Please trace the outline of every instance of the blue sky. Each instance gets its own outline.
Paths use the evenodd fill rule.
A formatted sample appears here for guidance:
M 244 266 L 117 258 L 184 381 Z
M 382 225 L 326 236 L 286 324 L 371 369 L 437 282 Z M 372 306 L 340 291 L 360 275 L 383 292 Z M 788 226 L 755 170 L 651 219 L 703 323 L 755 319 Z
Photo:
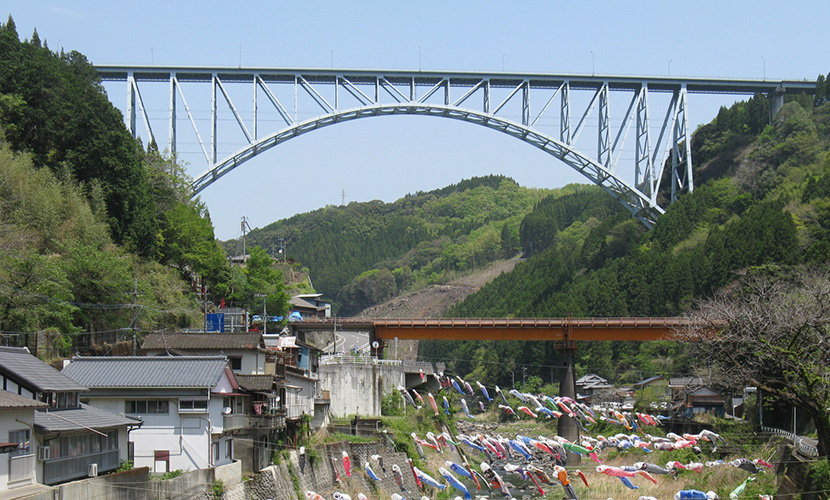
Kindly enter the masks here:
M 830 59 L 826 50 L 826 20 L 830 18 L 830 2 L 815 0 L 799 2 L 797 7 L 770 1 L 632 2 L 486 1 L 354 2 L 317 1 L 309 2 L 150 1 L 146 2 L 13 0 L 4 4 L 22 37 L 29 37 L 34 28 L 52 49 L 80 50 L 94 64 L 142 64 L 197 66 L 404 69 L 602 74 L 697 76 L 811 80 L 830 71 Z M 439 188 L 476 175 L 505 174 L 530 187 L 550 188 L 585 180 L 553 158 L 514 138 L 465 123 L 424 117 L 387 117 L 336 125 L 289 141 L 236 169 L 203 192 L 200 198 L 208 205 L 219 239 L 239 237 L 239 219 L 245 215 L 254 227 L 328 205 L 338 205 L 345 190 L 346 201 L 393 200 L 415 191 Z M 691 126 L 710 121 L 719 106 L 736 100 L 730 97 L 690 99 Z M 205 166 L 182 152 L 191 176 L 201 173 Z M 107 88 L 116 105 L 123 108 L 123 98 Z

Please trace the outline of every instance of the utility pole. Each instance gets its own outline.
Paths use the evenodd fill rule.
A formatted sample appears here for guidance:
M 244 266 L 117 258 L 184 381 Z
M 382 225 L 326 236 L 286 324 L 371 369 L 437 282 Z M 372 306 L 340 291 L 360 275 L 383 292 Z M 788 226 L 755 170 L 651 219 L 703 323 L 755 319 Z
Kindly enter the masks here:
M 242 250 L 242 256 L 243 264 L 246 263 L 247 258 L 246 241 L 246 234 L 247 220 L 245 216 L 242 216 L 241 220 L 242 242 L 243 247 Z
M 138 308 L 137 299 L 138 294 L 137 289 L 137 277 L 134 280 L 134 288 L 133 292 L 127 294 L 133 296 L 133 300 L 131 306 L 133 312 L 133 316 L 129 328 L 132 332 L 133 356 L 137 356 L 137 312 Z

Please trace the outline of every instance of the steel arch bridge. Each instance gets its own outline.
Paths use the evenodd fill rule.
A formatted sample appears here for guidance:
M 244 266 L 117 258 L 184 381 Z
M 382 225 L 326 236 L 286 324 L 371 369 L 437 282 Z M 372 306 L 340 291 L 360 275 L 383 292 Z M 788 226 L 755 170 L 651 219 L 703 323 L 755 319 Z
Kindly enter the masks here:
M 689 93 L 730 94 L 734 95 L 764 93 L 772 97 L 771 113 L 779 109 L 786 92 L 811 92 L 814 82 L 621 76 L 335 69 L 153 67 L 155 66 L 96 66 L 102 81 L 127 83 L 126 122 L 135 137 L 139 115 L 146 130 L 145 140 L 165 144 L 175 156 L 179 140 L 178 127 L 180 103 L 205 158 L 206 170 L 191 183 L 195 195 L 244 162 L 292 138 L 331 125 L 368 117 L 396 115 L 438 116 L 477 124 L 510 135 L 559 159 L 607 191 L 650 228 L 664 210 L 657 193 L 666 180 L 670 182 L 670 204 L 680 193 L 694 190 L 687 99 Z M 155 83 L 168 87 L 161 95 L 167 107 L 167 141 L 158 142 L 148 110 L 160 106 L 145 90 Z M 209 104 L 210 141 L 205 141 L 196 122 Z M 219 141 L 230 135 L 238 137 L 231 154 L 219 158 Z M 247 88 L 252 99 L 243 113 L 233 88 Z M 618 162 L 633 127 L 633 161 Z M 238 127 L 235 133 L 219 128 L 222 112 Z M 259 130 L 267 112 L 275 118 L 276 129 Z M 650 94 L 667 96 L 663 107 L 650 106 Z M 201 91 L 204 97 L 195 109 L 189 106 L 185 91 L 193 98 Z M 595 141 L 579 140 L 583 130 L 596 127 Z M 613 104 L 622 112 L 622 120 L 612 124 L 610 110 Z M 657 123 L 649 120 L 656 110 L 661 118 Z M 260 112 L 260 101 L 266 102 L 266 111 Z M 210 90 L 208 101 L 205 86 Z

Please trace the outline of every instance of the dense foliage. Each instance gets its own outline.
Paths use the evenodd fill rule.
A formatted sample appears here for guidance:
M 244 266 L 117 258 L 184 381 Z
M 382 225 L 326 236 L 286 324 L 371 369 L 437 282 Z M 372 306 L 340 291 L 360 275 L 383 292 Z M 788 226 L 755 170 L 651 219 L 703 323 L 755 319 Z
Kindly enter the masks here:
M 414 193 L 392 203 L 377 201 L 325 208 L 277 222 L 251 232 L 251 238 L 267 247 L 283 237 L 289 258 L 296 259 L 313 271 L 313 279 L 316 290 L 335 300 L 338 314 L 349 315 L 419 285 L 443 282 L 453 275 L 483 266 L 495 260 L 515 255 L 519 252 L 519 226 L 522 219 L 548 192 L 519 187 L 515 181 L 500 175 L 469 179 L 435 191 Z M 241 252 L 241 241 L 236 240 L 224 243 L 229 253 Z
M 135 251 L 143 255 L 150 255 L 155 249 L 157 227 L 154 204 L 142 159 L 141 146 L 124 127 L 121 114 L 111 105 L 98 81 L 97 72 L 82 54 L 75 51 L 58 53 L 51 52 L 35 31 L 30 41 L 19 41 L 12 17 L 0 29 L 0 122 L 4 127 L 6 138 L 14 150 L 31 152 L 34 165 L 48 167 L 56 172 L 66 168 L 76 180 L 87 186 L 97 185 L 107 210 L 106 217 L 116 243 L 127 243 Z
M 231 268 L 215 237 L 206 208 L 193 195 L 182 167 L 151 144 L 144 150 L 125 128 L 121 114 L 109 103 L 93 67 L 77 52 L 53 54 L 35 32 L 30 40 L 19 41 L 12 18 L 0 27 L 0 335 L 26 343 L 33 332 L 51 331 L 65 335 L 60 344 L 65 349 L 78 339 L 86 343 L 123 338 L 124 332 L 201 326 L 204 306 L 197 303 L 196 290 L 203 285 L 212 299 L 227 299 L 228 305 L 250 306 L 265 299 L 270 313 L 283 314 L 288 306 L 282 277 L 264 252 L 254 253 L 250 269 Z
M 812 99 L 790 99 L 768 125 L 766 98 L 758 96 L 722 110 L 713 122 L 698 129 L 691 144 L 698 171 L 710 179 L 671 206 L 650 232 L 612 206 L 580 202 L 577 197 L 590 197 L 590 190 L 543 201 L 522 221 L 522 250 L 534 256 L 517 266 L 511 274 L 501 276 L 449 312 L 450 316 L 541 317 L 592 316 L 670 316 L 683 314 L 697 298 L 709 296 L 749 268 L 771 264 L 825 263 L 829 257 L 830 185 L 830 104 L 811 107 Z M 633 382 L 654 374 L 673 375 L 692 373 L 698 360 L 676 343 L 593 343 L 583 343 L 577 352 L 579 367 L 616 381 Z M 550 378 L 551 367 L 559 364 L 556 352 L 517 352 L 511 342 L 489 344 L 485 350 L 464 343 L 422 342 L 420 354 L 428 359 L 453 359 L 452 367 L 462 374 L 487 369 L 487 362 L 503 367 L 524 366 L 529 374 Z M 512 374 L 503 368 L 497 381 L 507 384 Z

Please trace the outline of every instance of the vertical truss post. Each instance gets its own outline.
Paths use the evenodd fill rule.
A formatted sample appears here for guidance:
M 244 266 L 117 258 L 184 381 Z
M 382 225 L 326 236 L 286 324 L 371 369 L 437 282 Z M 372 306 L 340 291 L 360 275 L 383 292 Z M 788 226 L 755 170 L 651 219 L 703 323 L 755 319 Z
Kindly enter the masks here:
M 211 103 L 211 161 L 214 165 L 217 161 L 217 153 L 218 149 L 217 144 L 217 81 L 217 75 L 213 73 L 211 81 L 212 82 Z
M 671 200 L 672 204 L 676 199 L 678 194 L 684 191 L 689 192 L 693 192 L 693 176 L 691 162 L 690 142 L 687 135 L 688 125 L 686 84 L 683 84 L 678 94 L 676 117 L 673 128 L 672 149 L 672 177 Z
M 135 92 L 134 90 L 135 84 L 133 72 L 129 71 L 127 75 L 127 102 L 128 130 L 135 139 L 136 135 L 136 123 L 135 100 Z
M 450 90 L 450 81 L 448 77 L 445 81 L 444 90 L 444 105 L 448 107 L 451 103 Z
M 339 90 L 342 83 L 341 78 L 335 75 L 334 88 L 334 112 L 336 112 L 340 109 L 339 106 Z
M 608 82 L 604 82 L 600 91 L 599 98 L 598 131 L 598 162 L 604 167 L 607 172 L 610 169 L 611 161 L 610 134 L 608 99 Z
M 176 95 L 176 86 L 174 74 L 171 73 L 170 80 L 169 112 L 169 119 L 168 130 L 169 140 L 168 147 L 171 157 L 175 159 L 176 153 L 176 119 L 177 115 L 176 106 L 177 102 Z
M 257 81 L 258 75 L 253 75 L 253 101 L 252 105 L 253 119 L 253 134 L 254 142 L 258 141 L 258 88 Z
M 645 82 L 640 89 L 640 94 L 637 105 L 635 123 L 636 126 L 635 131 L 636 138 L 635 153 L 635 186 L 650 197 L 652 193 L 652 158 L 650 145 L 648 111 L 648 88 Z
M 560 122 L 560 140 L 567 145 L 571 144 L 570 113 L 569 83 L 567 80 L 563 85 L 561 95 Z
M 529 81 L 526 81 L 522 89 L 522 125 L 528 126 L 530 122 L 530 86 Z
M 490 113 L 490 82 L 488 78 L 483 89 L 483 111 L 486 115 Z

